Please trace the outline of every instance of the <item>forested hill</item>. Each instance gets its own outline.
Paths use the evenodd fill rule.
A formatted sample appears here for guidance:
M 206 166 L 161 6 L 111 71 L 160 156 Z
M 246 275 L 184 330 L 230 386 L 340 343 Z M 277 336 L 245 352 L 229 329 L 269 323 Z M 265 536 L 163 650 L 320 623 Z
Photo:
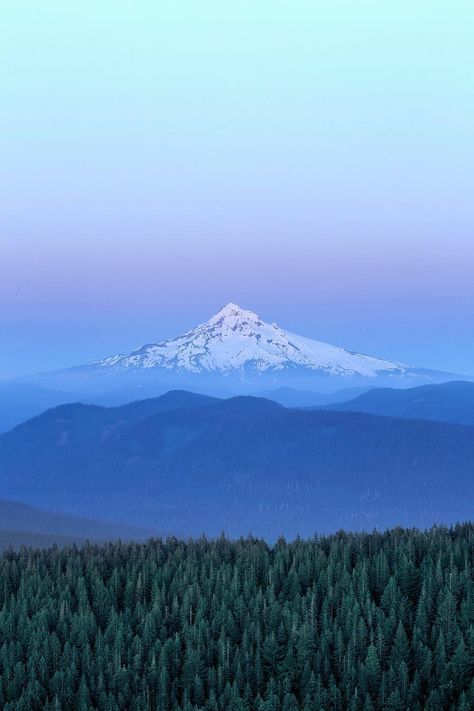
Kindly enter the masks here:
M 11 552 L 0 558 L 0 707 L 6 711 L 268 711 L 433 711 L 474 709 L 474 528 L 473 524 L 426 532 L 395 530 L 381 534 L 345 534 L 288 544 L 281 540 L 273 547 L 257 539 L 180 542 L 174 539 L 138 544 L 119 544 L 61 550 Z
M 385 388 L 378 388 L 372 389 L 348 401 L 326 405 L 324 409 L 343 411 L 363 412 L 368 414 L 392 416 L 407 418 L 434 420 L 469 425 L 474 425 L 474 382 L 453 381 L 445 383 L 425 385 L 407 389 Z
M 84 544 L 87 540 L 95 542 L 106 542 L 115 540 L 130 541 L 145 541 L 152 536 L 170 534 L 158 529 L 152 530 L 135 527 L 121 526 L 101 521 L 75 517 L 26 505 L 19 502 L 0 499 L 0 551 L 11 546 L 18 548 L 23 545 L 37 548 L 48 547 L 54 543 L 58 545 Z
M 117 408 L 76 405 L 60 406 L 0 436 L 0 489 L 5 497 L 64 512 L 188 535 L 218 535 L 223 530 L 233 537 L 250 533 L 276 540 L 281 533 L 289 537 L 346 528 L 371 530 L 396 525 L 423 527 L 472 519 L 474 494 L 474 428 L 446 423 L 384 417 L 348 412 L 309 411 L 285 408 L 265 399 L 246 397 L 217 400 L 187 393 L 171 393 L 159 398 Z

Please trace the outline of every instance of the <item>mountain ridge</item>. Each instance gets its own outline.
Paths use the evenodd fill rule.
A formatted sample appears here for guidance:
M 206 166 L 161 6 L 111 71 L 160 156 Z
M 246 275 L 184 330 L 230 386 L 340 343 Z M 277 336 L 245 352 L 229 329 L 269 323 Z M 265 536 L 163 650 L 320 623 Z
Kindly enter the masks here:
M 350 412 L 291 409 L 261 398 L 241 397 L 185 403 L 183 407 L 164 408 L 160 402 L 146 404 L 143 418 L 139 402 L 132 408 L 86 408 L 74 405 L 54 409 L 0 436 L 0 484 L 4 496 L 83 516 L 105 517 L 110 521 L 179 531 L 184 535 L 218 535 L 222 529 L 232 536 L 251 532 L 274 540 L 280 533 L 310 535 L 345 528 L 357 530 L 399 525 L 424 527 L 472 517 L 474 442 L 474 427 Z
M 376 415 L 431 420 L 474 426 L 474 383 L 467 381 L 450 381 L 452 382 L 429 385 L 422 385 L 417 387 L 404 389 L 384 388 L 375 388 L 343 402 L 322 405 L 320 409 L 357 412 Z
M 11 545 L 16 548 L 22 545 L 38 547 L 45 547 L 55 543 L 59 545 L 82 544 L 87 540 L 94 541 L 131 540 L 144 541 L 154 535 L 158 535 L 158 529 L 147 529 L 142 527 L 123 525 L 97 519 L 88 518 L 51 510 L 14 500 L 9 500 L 2 498 L 0 502 L 0 550 Z

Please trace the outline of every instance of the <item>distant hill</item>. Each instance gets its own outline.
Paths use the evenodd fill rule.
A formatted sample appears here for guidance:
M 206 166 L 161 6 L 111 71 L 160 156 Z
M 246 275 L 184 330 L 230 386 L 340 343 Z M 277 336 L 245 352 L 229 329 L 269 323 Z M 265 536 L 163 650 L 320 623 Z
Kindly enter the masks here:
M 362 412 L 377 415 L 381 415 L 442 421 L 461 424 L 474 425 L 474 383 L 462 381 L 456 381 L 441 384 L 427 385 L 407 389 L 377 388 L 364 393 L 358 397 L 343 403 L 333 404 L 324 408 L 332 410 Z
M 50 389 L 33 383 L 16 381 L 0 383 L 0 433 L 5 432 L 23 422 L 59 405 L 78 402 L 103 406 L 117 406 L 130 403 L 132 401 L 156 399 L 166 393 L 166 398 L 160 402 L 162 407 L 175 406 L 172 402 L 170 392 L 181 392 L 177 390 L 173 391 L 169 388 L 150 385 L 146 388 L 139 387 L 138 385 L 108 390 L 100 393 L 91 394 L 85 391 L 80 394 Z M 181 403 L 188 404 L 187 400 L 182 399 Z M 319 400 L 311 404 L 319 404 Z M 190 398 L 194 393 L 189 393 Z
M 336 403 L 349 401 L 368 391 L 370 386 L 362 387 L 347 388 L 328 393 L 315 392 L 308 390 L 300 390 L 289 387 L 283 387 L 261 391 L 254 395 L 269 399 L 287 407 L 309 407 L 331 405 Z
M 29 531 L 5 530 L 0 529 L 0 552 L 12 549 L 17 551 L 22 547 L 38 549 L 50 548 L 55 545 L 61 548 L 74 545 L 80 546 L 84 545 L 87 541 L 97 542 L 90 538 L 84 538 L 73 536 L 65 536 L 50 534 L 33 533 Z
M 341 528 L 364 529 L 394 525 L 422 526 L 472 518 L 474 494 L 474 428 L 437 422 L 375 416 L 357 413 L 287 409 L 265 399 L 242 397 L 222 401 L 183 392 L 118 408 L 77 405 L 60 406 L 0 436 L 0 486 L 4 496 L 67 512 L 185 534 L 218 534 L 224 529 L 232 536 L 251 532 L 269 537 L 331 531 Z
M 21 422 L 31 418 L 52 407 L 76 400 L 73 395 L 47 388 L 31 383 L 11 381 L 0 383 L 0 432 L 7 431 Z
M 131 540 L 142 541 L 159 532 L 157 528 L 153 530 L 131 526 L 125 526 L 53 512 L 16 501 L 0 499 L 0 549 L 10 546 L 17 547 L 24 545 L 38 547 L 46 547 L 55 543 L 60 546 L 67 545 L 74 543 L 81 544 L 87 540 L 96 541 Z

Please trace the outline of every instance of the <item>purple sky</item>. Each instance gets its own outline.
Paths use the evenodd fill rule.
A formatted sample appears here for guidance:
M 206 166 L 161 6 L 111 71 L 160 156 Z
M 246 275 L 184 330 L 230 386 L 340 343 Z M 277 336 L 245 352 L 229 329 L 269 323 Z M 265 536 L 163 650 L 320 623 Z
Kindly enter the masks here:
M 239 9 L 205 0 L 197 17 L 192 3 L 124 2 L 118 14 L 114 2 L 47 5 L 32 4 L 27 13 L 12 5 L 6 14 L 4 105 L 0 118 L 0 377 L 80 363 L 178 333 L 206 319 L 230 299 L 293 331 L 371 354 L 435 368 L 474 374 L 474 138 L 473 49 L 469 5 L 413 7 L 413 3 L 354 3 L 239 4 Z

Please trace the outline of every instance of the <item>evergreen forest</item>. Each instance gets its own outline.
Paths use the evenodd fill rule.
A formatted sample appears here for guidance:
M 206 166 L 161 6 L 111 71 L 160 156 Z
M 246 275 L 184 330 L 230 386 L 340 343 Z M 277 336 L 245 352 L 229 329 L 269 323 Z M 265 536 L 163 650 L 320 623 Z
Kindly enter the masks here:
M 394 529 L 383 533 L 359 534 L 344 533 L 290 542 L 280 539 L 274 546 L 255 538 L 240 539 L 152 540 L 144 544 L 122 543 L 36 550 L 5 551 L 0 560 L 0 708 L 9 711 L 327 711 L 474 710 L 474 523 L 448 528 L 436 527 L 428 531 Z

